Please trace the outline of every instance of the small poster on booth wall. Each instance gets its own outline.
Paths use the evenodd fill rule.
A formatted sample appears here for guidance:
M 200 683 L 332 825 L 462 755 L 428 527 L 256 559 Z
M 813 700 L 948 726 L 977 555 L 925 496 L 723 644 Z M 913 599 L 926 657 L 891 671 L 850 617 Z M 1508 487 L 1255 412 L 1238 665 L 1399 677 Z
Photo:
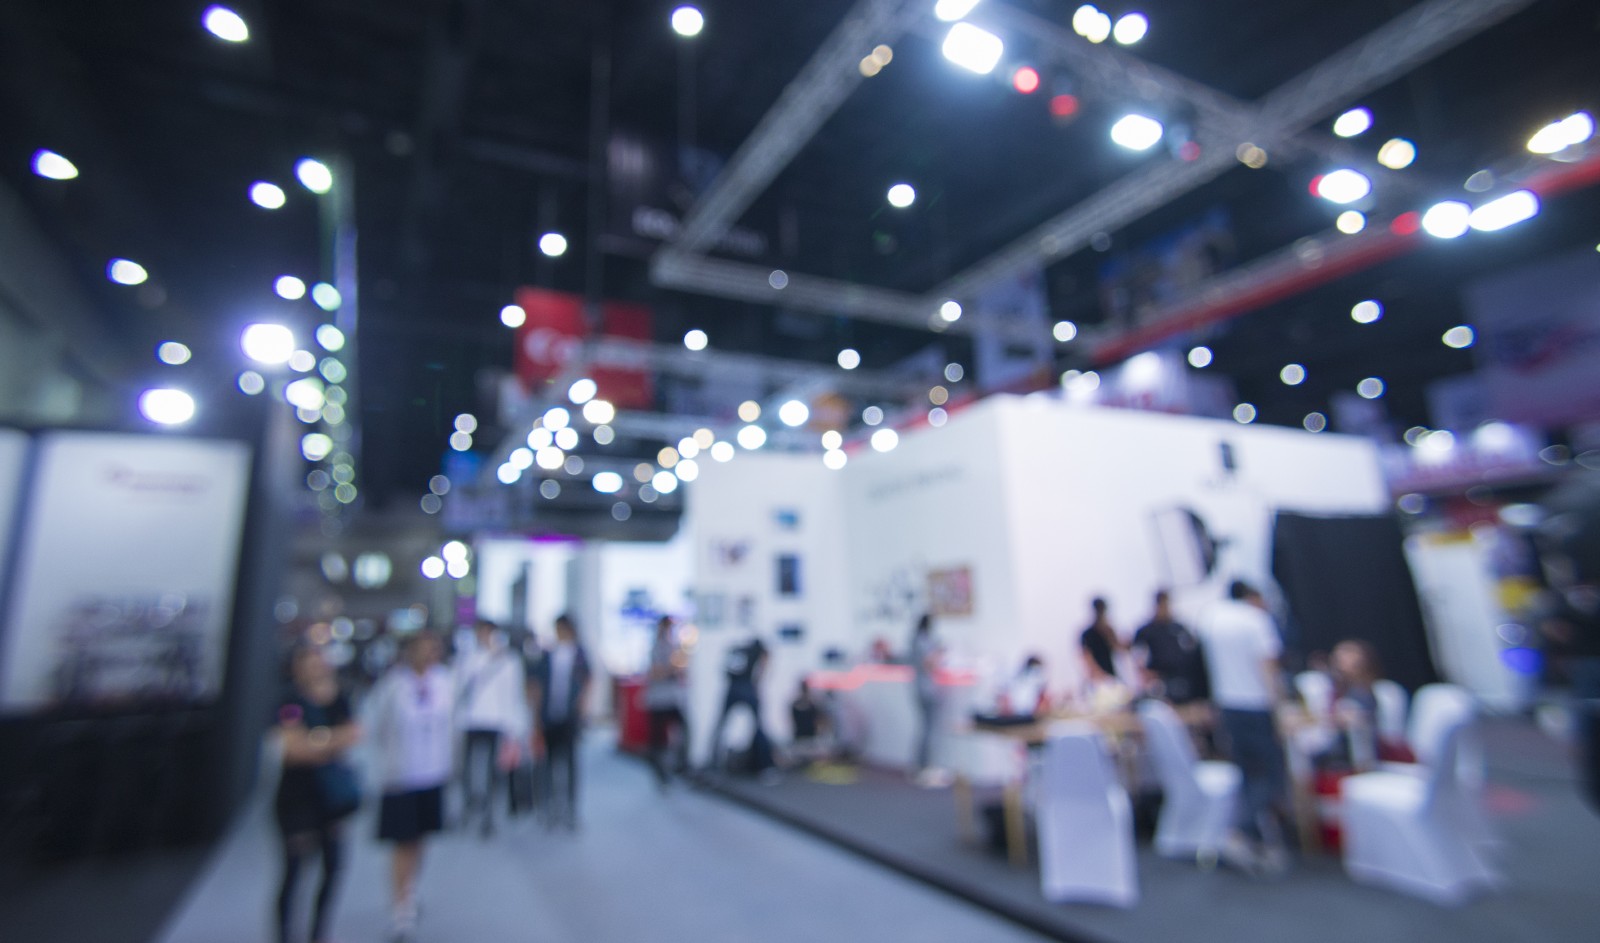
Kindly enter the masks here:
M 971 567 L 966 566 L 940 570 L 929 570 L 928 575 L 929 610 L 936 616 L 971 616 L 974 610 Z
M 5 615 L 0 681 L 0 706 L 12 710 L 204 702 L 219 695 L 229 632 L 249 475 L 249 449 L 244 443 L 123 434 L 57 433 L 40 439 L 37 476 L 14 570 L 15 582 Z
M 776 558 L 778 595 L 792 597 L 801 595 L 800 572 L 800 558 L 794 554 L 781 554 Z

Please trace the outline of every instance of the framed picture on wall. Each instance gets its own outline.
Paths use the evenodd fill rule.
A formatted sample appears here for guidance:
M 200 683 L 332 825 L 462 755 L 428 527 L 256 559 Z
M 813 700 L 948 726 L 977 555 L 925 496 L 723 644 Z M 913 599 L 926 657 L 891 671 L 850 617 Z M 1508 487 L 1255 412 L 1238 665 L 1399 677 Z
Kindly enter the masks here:
M 739 598 L 737 605 L 736 618 L 737 624 L 740 628 L 753 629 L 756 624 L 756 597 L 747 595 Z
M 800 570 L 800 557 L 795 554 L 781 554 L 776 557 L 777 575 L 777 591 L 780 596 L 794 597 L 801 595 Z
M 708 548 L 711 564 L 715 569 L 724 570 L 737 569 L 749 555 L 750 541 L 745 539 L 712 539 Z
M 714 628 L 719 627 L 725 622 L 726 596 L 719 593 L 704 593 L 697 596 L 697 617 L 699 624 L 702 628 Z
M 774 521 L 779 530 L 788 531 L 796 531 L 800 529 L 801 523 L 801 515 L 797 508 L 779 508 L 774 511 Z
M 928 575 L 928 586 L 929 608 L 935 616 L 971 616 L 974 610 L 971 567 L 966 566 L 930 571 Z
M 786 624 L 780 627 L 777 634 L 780 641 L 792 644 L 798 644 L 803 641 L 805 632 L 803 626 L 799 624 Z

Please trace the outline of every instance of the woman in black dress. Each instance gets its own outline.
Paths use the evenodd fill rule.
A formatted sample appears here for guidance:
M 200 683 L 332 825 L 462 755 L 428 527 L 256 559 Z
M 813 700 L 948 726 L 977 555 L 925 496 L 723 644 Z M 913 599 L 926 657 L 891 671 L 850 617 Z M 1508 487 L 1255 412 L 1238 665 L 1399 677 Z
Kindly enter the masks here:
M 353 720 L 347 697 L 340 691 L 335 673 L 318 649 L 308 646 L 296 649 L 290 659 L 291 684 L 277 711 L 276 726 L 282 749 L 282 769 L 275 801 L 275 812 L 282 840 L 283 870 L 276 908 L 278 941 L 288 943 L 293 937 L 290 928 L 299 876 L 315 855 L 321 855 L 322 877 L 314 905 L 310 943 L 326 943 L 337 880 L 343 858 L 342 820 L 351 813 L 358 798 L 349 769 L 343 766 L 345 756 L 360 738 L 360 729 Z

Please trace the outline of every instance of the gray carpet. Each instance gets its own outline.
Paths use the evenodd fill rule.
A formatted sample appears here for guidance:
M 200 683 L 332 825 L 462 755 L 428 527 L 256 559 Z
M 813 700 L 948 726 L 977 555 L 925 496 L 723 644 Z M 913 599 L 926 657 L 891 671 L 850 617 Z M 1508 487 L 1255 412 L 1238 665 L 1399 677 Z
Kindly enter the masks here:
M 1013 870 L 1001 857 L 959 842 L 949 792 L 911 789 L 900 777 L 865 770 L 855 786 L 825 785 L 794 774 L 769 787 L 746 780 L 719 781 L 716 786 L 731 797 L 1060 939 L 1102 943 L 1197 943 L 1269 940 L 1287 943 L 1406 943 L 1421 940 L 1503 943 L 1510 941 L 1592 941 L 1600 938 L 1600 895 L 1595 894 L 1595 866 L 1600 863 L 1600 820 L 1580 802 L 1561 748 L 1521 722 L 1497 721 L 1485 725 L 1491 769 L 1490 803 L 1499 834 L 1506 840 L 1498 861 L 1510 883 L 1506 889 L 1457 909 L 1444 909 L 1393 893 L 1350 883 L 1335 858 L 1317 854 L 1302 858 L 1291 874 L 1277 881 L 1254 881 L 1226 871 L 1203 873 L 1191 865 L 1162 859 L 1142 847 L 1139 856 L 1140 904 L 1128 910 L 1086 905 L 1052 905 L 1041 898 L 1036 870 Z

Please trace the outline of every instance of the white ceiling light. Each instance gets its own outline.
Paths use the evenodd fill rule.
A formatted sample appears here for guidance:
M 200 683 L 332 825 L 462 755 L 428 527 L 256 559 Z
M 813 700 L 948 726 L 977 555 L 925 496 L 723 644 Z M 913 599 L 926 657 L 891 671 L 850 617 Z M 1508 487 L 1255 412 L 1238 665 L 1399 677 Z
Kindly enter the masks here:
M 284 388 L 284 397 L 286 401 L 297 408 L 312 411 L 319 410 L 325 405 L 324 386 L 321 380 L 311 377 L 306 377 L 291 382 Z
M 343 332 L 332 324 L 323 324 L 316 329 L 315 336 L 317 343 L 329 352 L 337 352 L 345 346 L 345 338 Z
M 195 401 L 186 391 L 168 388 L 156 388 L 144 391 L 139 397 L 138 404 L 141 414 L 150 421 L 162 425 L 178 425 L 188 422 L 194 415 L 196 410 Z
M 1249 403 L 1239 403 L 1234 409 L 1232 414 L 1235 421 L 1245 425 L 1254 422 L 1257 417 L 1257 412 L 1256 407 Z
M 279 324 L 259 323 L 247 326 L 241 335 L 241 348 L 247 357 L 256 362 L 268 365 L 286 364 L 296 351 L 296 343 L 293 333 L 288 327 Z
M 541 253 L 550 258 L 562 257 L 568 249 L 568 241 L 563 234 L 555 232 L 548 232 L 541 236 L 538 243 Z
M 133 286 L 141 284 L 148 279 L 148 274 L 144 267 L 128 259 L 117 258 L 110 261 L 107 267 L 107 273 L 110 280 L 124 285 Z
M 1203 346 L 1198 346 L 1193 348 L 1188 352 L 1187 359 L 1190 365 L 1196 368 L 1204 368 L 1210 365 L 1213 361 L 1213 353 L 1210 348 Z
M 685 333 L 683 340 L 684 346 L 691 351 L 700 351 L 705 349 L 708 345 L 709 340 L 707 333 L 703 330 L 696 328 Z
M 1356 303 L 1351 310 L 1351 319 L 1360 324 L 1368 324 L 1373 323 L 1381 319 L 1383 315 L 1383 307 L 1378 301 L 1369 299 Z
M 1094 17 L 1088 24 L 1083 34 L 1088 41 L 1095 44 L 1104 43 L 1111 35 L 1114 29 L 1113 22 L 1107 13 L 1096 11 Z
M 1118 120 L 1111 128 L 1110 135 L 1113 142 L 1125 148 L 1136 151 L 1148 150 L 1161 140 L 1164 132 L 1163 124 L 1155 119 L 1141 114 L 1129 114 Z
M 680 481 L 687 482 L 693 481 L 697 479 L 699 472 L 699 464 L 693 459 L 686 458 L 678 462 L 674 470 L 674 474 Z
M 735 450 L 733 444 L 726 441 L 719 441 L 714 443 L 710 449 L 710 454 L 713 459 L 719 462 L 726 462 L 731 460 L 735 455 Z
M 616 412 L 615 407 L 609 401 L 598 399 L 592 399 L 583 405 L 582 413 L 585 420 L 594 425 L 601 425 L 609 423 L 615 418 Z
M 1416 157 L 1416 146 L 1408 140 L 1403 138 L 1393 138 L 1380 147 L 1377 156 L 1378 162 L 1386 168 L 1397 170 L 1403 169 L 1411 165 Z
M 778 417 L 783 424 L 790 427 L 797 427 L 802 425 L 808 420 L 810 415 L 808 406 L 800 400 L 789 400 L 781 405 L 778 412 Z
M 1384 393 L 1385 385 L 1381 379 L 1374 377 L 1362 379 L 1357 385 L 1357 391 L 1360 396 L 1367 399 L 1374 399 L 1380 397 Z
M 824 452 L 823 459 L 824 465 L 831 470 L 841 470 L 847 463 L 848 458 L 846 453 L 838 449 L 830 449 Z
M 578 432 L 569 426 L 558 430 L 554 433 L 553 440 L 556 447 L 563 450 L 571 450 L 577 447 L 579 440 Z
M 963 313 L 963 308 L 957 301 L 951 300 L 947 300 L 940 305 L 939 314 L 941 319 L 948 323 L 953 323 L 961 318 Z
M 1306 375 L 1305 367 L 1296 363 L 1291 363 L 1282 368 L 1280 372 L 1280 379 L 1285 385 L 1296 386 L 1304 382 Z
M 551 430 L 539 426 L 533 429 L 527 437 L 526 441 L 529 447 L 536 451 L 553 445 L 554 436 Z
M 327 312 L 334 312 L 342 305 L 342 297 L 337 288 L 327 282 L 318 282 L 312 286 L 310 293 L 313 301 L 318 307 Z
M 223 6 L 211 6 L 205 10 L 202 19 L 205 29 L 221 40 L 232 43 L 244 43 L 250 38 L 249 28 L 246 22 L 237 12 Z
M 1004 44 L 998 36 L 966 22 L 959 22 L 952 26 L 942 44 L 943 55 L 952 62 L 977 74 L 986 75 L 994 70 L 1004 53 Z
M 449 436 L 448 443 L 450 448 L 455 451 L 462 452 L 468 451 L 472 448 L 473 442 L 473 438 L 471 434 L 458 431 L 453 433 Z
M 565 461 L 565 455 L 562 450 L 553 446 L 546 446 L 535 453 L 536 464 L 543 470 L 552 471 L 562 468 Z
M 1338 136 L 1347 138 L 1357 136 L 1365 132 L 1372 126 L 1373 120 L 1371 112 L 1363 106 L 1349 110 L 1341 114 L 1335 121 L 1333 125 L 1333 132 Z
M 437 580 L 445 574 L 445 562 L 437 556 L 429 556 L 422 561 L 420 567 L 421 574 L 428 580 Z
M 615 432 L 612 427 L 606 424 L 599 424 L 594 429 L 592 434 L 596 443 L 603 446 L 611 444 L 615 438 Z
M 965 369 L 961 364 L 952 362 L 946 365 L 944 371 L 944 375 L 947 381 L 951 383 L 958 383 L 965 377 Z
M 882 428 L 873 433 L 870 440 L 871 447 L 878 452 L 887 452 L 892 450 L 897 446 L 899 437 L 896 431 L 890 428 Z
M 1442 336 L 1442 340 L 1445 345 L 1454 349 L 1463 349 L 1471 347 L 1475 342 L 1475 333 L 1472 327 L 1464 325 L 1460 325 L 1448 329 Z
M 1320 197 L 1333 203 L 1342 205 L 1358 201 L 1369 195 L 1371 191 L 1371 181 L 1367 176 L 1357 171 L 1347 168 L 1332 171 L 1319 177 L 1314 183 L 1314 192 Z
M 333 178 L 331 170 L 322 162 L 312 158 L 304 158 L 297 162 L 295 169 L 296 177 L 307 190 L 319 194 L 324 194 L 330 191 L 333 185 Z
M 63 156 L 55 152 L 43 149 L 36 152 L 33 162 L 33 170 L 39 176 L 56 180 L 67 180 L 76 178 L 80 173 L 72 162 Z
M 548 409 L 542 416 L 543 425 L 552 431 L 564 428 L 570 423 L 570 412 L 564 408 L 559 406 Z
M 651 480 L 651 487 L 661 494 L 670 494 L 678 488 L 679 480 L 672 472 L 663 470 L 655 474 Z
M 1335 222 L 1336 227 L 1341 233 L 1353 235 L 1362 231 L 1366 225 L 1366 217 L 1360 211 L 1348 210 L 1339 214 Z
M 623 479 L 619 473 L 612 471 L 603 471 L 596 474 L 592 480 L 593 489 L 598 492 L 606 494 L 614 494 L 620 491 L 623 486 Z
M 519 470 L 523 470 L 532 467 L 535 461 L 534 450 L 524 446 L 512 450 L 506 463 Z
M 842 434 L 835 430 L 829 430 L 821 435 L 821 444 L 825 450 L 835 450 L 841 448 L 843 443 L 843 438 Z
M 1056 341 L 1064 343 L 1069 342 L 1075 339 L 1078 333 L 1078 328 L 1074 322 L 1064 320 L 1055 323 L 1052 329 L 1052 335 Z
M 158 360 L 170 365 L 180 365 L 189 361 L 192 355 L 191 350 L 184 344 L 174 341 L 168 341 L 160 344 L 157 349 Z
M 842 368 L 848 370 L 852 370 L 858 367 L 861 361 L 861 357 L 858 351 L 851 348 L 845 348 L 840 351 L 837 357 L 838 365 Z
M 275 210 L 284 206 L 286 202 L 286 196 L 282 188 L 270 182 L 259 181 L 252 184 L 249 191 L 249 197 L 253 203 L 264 209 Z
M 265 380 L 260 374 L 250 370 L 245 370 L 239 375 L 237 382 L 241 392 L 251 396 L 258 395 L 265 390 Z
M 1148 20 L 1143 14 L 1135 12 L 1124 15 L 1116 21 L 1112 34 L 1117 43 L 1124 45 L 1131 45 L 1137 43 L 1145 37 L 1148 31 Z
M 324 433 L 308 433 L 301 438 L 301 450 L 304 457 L 309 461 L 320 461 L 326 458 L 331 452 L 334 446 L 332 438 Z
M 274 284 L 274 290 L 281 298 L 292 301 L 302 299 L 306 293 L 306 285 L 300 278 L 290 275 L 285 275 L 278 278 Z
M 1594 133 L 1594 123 L 1592 118 L 1587 112 L 1577 112 L 1559 121 L 1549 124 L 1533 135 L 1527 143 L 1527 149 L 1532 153 L 1544 155 L 1555 154 L 1569 147 L 1586 142 Z
M 310 372 L 317 365 L 317 360 L 314 354 L 305 350 L 296 350 L 291 355 L 288 361 L 289 368 L 297 372 Z
M 598 387 L 594 380 L 589 378 L 580 378 L 572 383 L 568 391 L 568 397 L 571 402 L 577 405 L 582 405 L 588 403 L 597 395 Z
M 981 0 L 937 0 L 934 6 L 935 17 L 948 23 L 960 20 L 967 16 L 978 4 Z
M 754 425 L 745 425 L 739 429 L 736 438 L 739 445 L 748 450 L 755 450 L 760 448 L 767 442 L 767 434 L 761 427 Z
M 884 418 L 884 412 L 880 407 L 873 405 L 865 408 L 862 413 L 863 422 L 870 426 L 875 426 L 880 424 Z
M 1325 430 L 1327 425 L 1327 421 L 1326 417 L 1323 413 L 1315 411 L 1306 415 L 1303 420 L 1303 427 L 1308 431 L 1315 433 L 1319 433 Z
M 680 6 L 672 11 L 670 19 L 671 27 L 678 35 L 688 38 L 696 37 L 702 32 L 704 25 L 704 16 L 698 8 L 691 6 Z
M 1078 35 L 1086 37 L 1094 27 L 1098 19 L 1102 15 L 1098 8 L 1091 4 L 1084 4 L 1077 8 L 1073 16 L 1071 23 L 1074 30 Z
M 1539 213 L 1540 205 L 1537 196 L 1529 190 L 1518 190 L 1495 199 L 1473 210 L 1469 217 L 1469 225 L 1474 229 L 1485 232 L 1497 231 L 1531 218 Z
M 522 327 L 526 321 L 526 312 L 521 306 L 514 304 L 508 304 L 500 310 L 500 320 L 506 327 L 514 329 Z
M 906 183 L 897 183 L 890 187 L 887 193 L 887 199 L 891 206 L 902 209 L 911 206 L 916 200 L 916 191 L 912 186 Z
M 1458 201 L 1443 201 L 1429 208 L 1422 217 L 1421 222 L 1422 227 L 1429 235 L 1443 239 L 1452 239 L 1463 235 L 1470 227 L 1471 209 L 1468 204 Z

